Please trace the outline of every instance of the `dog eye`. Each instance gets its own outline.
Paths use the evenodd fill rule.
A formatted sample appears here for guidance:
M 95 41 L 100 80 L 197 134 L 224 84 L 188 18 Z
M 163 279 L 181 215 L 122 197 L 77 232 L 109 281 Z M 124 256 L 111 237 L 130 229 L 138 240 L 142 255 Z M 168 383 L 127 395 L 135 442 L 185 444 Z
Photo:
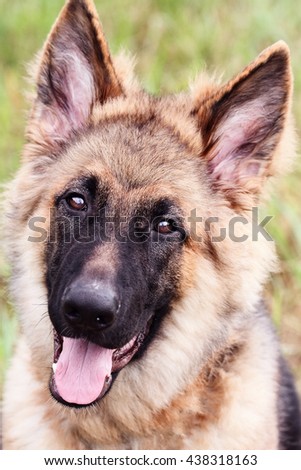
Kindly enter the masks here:
M 176 227 L 174 221 L 170 220 L 163 220 L 159 222 L 155 228 L 157 232 L 161 234 L 166 235 L 170 234 L 176 231 Z
M 85 199 L 82 195 L 75 193 L 73 193 L 66 197 L 66 199 L 67 205 L 73 210 L 77 211 L 81 211 L 86 210 L 87 206 Z

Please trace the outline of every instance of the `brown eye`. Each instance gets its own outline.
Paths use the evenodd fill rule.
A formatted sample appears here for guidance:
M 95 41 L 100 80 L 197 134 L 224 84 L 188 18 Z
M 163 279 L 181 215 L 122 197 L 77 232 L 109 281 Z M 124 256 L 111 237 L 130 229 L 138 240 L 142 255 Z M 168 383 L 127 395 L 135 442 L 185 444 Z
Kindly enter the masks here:
M 66 199 L 66 201 L 69 207 L 73 210 L 78 211 L 82 211 L 86 209 L 87 208 L 85 200 L 83 196 L 79 194 L 74 194 L 76 193 L 69 195 Z
M 175 227 L 173 221 L 169 220 L 163 220 L 158 223 L 157 228 L 156 228 L 158 233 L 165 235 L 167 235 L 174 232 L 175 231 Z

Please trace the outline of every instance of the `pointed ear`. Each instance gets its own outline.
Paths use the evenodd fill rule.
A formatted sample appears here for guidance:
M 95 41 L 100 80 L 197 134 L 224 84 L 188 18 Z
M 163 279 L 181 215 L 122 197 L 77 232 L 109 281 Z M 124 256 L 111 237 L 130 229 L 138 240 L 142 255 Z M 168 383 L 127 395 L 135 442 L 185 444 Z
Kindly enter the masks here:
M 291 90 L 291 78 L 289 54 L 288 48 L 284 42 L 280 41 L 266 50 L 238 76 L 220 89 L 202 103 L 196 106 L 195 112 L 202 135 L 203 143 L 203 157 L 207 162 L 208 168 L 215 182 L 226 189 L 236 187 L 259 194 L 264 179 L 271 174 L 272 163 L 276 149 L 281 139 L 289 110 Z
M 93 105 L 121 95 L 123 92 L 113 67 L 108 47 L 100 25 L 96 11 L 91 0 L 69 0 L 63 9 L 48 38 L 44 48 L 37 76 L 37 95 L 28 132 L 30 140 L 44 148 L 55 150 L 72 134 L 87 124 Z

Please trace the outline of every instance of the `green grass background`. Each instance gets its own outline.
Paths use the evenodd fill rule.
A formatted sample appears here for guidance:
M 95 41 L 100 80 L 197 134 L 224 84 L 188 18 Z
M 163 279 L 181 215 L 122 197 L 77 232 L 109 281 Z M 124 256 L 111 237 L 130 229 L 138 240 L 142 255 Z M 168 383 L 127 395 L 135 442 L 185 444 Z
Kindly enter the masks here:
M 297 128 L 301 128 L 301 8 L 295 0 L 142 0 L 95 0 L 112 52 L 117 52 L 122 46 L 138 56 L 137 72 L 146 89 L 152 92 L 175 92 L 186 88 L 189 79 L 195 76 L 198 71 L 206 67 L 213 71 L 223 72 L 226 79 L 237 73 L 263 49 L 279 39 L 283 39 L 290 45 L 295 79 L 295 91 L 294 106 Z M 7 181 L 17 168 L 23 142 L 23 132 L 27 107 L 23 93 L 26 87 L 25 66 L 42 45 L 51 26 L 63 4 L 63 0 L 0 0 L 0 183 Z M 281 262 L 281 273 L 273 277 L 267 292 L 274 320 L 282 338 L 282 346 L 297 379 L 297 386 L 301 394 L 301 258 L 301 165 L 299 157 L 294 172 L 277 184 L 277 192 L 265 211 L 274 217 L 268 228 L 276 241 Z M 0 253 L 0 366 L 2 379 L 10 357 L 16 329 L 16 320 L 7 298 L 7 280 L 9 269 Z

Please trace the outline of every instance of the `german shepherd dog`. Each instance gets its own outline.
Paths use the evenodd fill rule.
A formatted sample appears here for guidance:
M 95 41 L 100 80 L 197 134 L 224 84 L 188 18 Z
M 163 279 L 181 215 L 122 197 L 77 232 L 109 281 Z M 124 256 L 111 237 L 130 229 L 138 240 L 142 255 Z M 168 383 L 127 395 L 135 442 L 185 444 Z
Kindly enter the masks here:
M 275 267 L 274 243 L 262 233 L 254 234 L 254 209 L 261 199 L 266 181 L 288 166 L 287 161 L 294 150 L 294 135 L 290 115 L 292 80 L 288 47 L 282 41 L 273 45 L 224 86 L 202 75 L 186 93 L 158 98 L 145 93 L 133 76 L 133 61 L 123 54 L 112 60 L 92 0 L 68 0 L 51 32 L 33 73 L 36 85 L 21 168 L 6 192 L 6 242 L 13 269 L 12 292 L 20 317 L 20 336 L 7 378 L 4 394 L 4 448 L 15 449 L 300 449 L 299 407 L 293 381 L 286 366 L 262 299 L 263 285 Z

